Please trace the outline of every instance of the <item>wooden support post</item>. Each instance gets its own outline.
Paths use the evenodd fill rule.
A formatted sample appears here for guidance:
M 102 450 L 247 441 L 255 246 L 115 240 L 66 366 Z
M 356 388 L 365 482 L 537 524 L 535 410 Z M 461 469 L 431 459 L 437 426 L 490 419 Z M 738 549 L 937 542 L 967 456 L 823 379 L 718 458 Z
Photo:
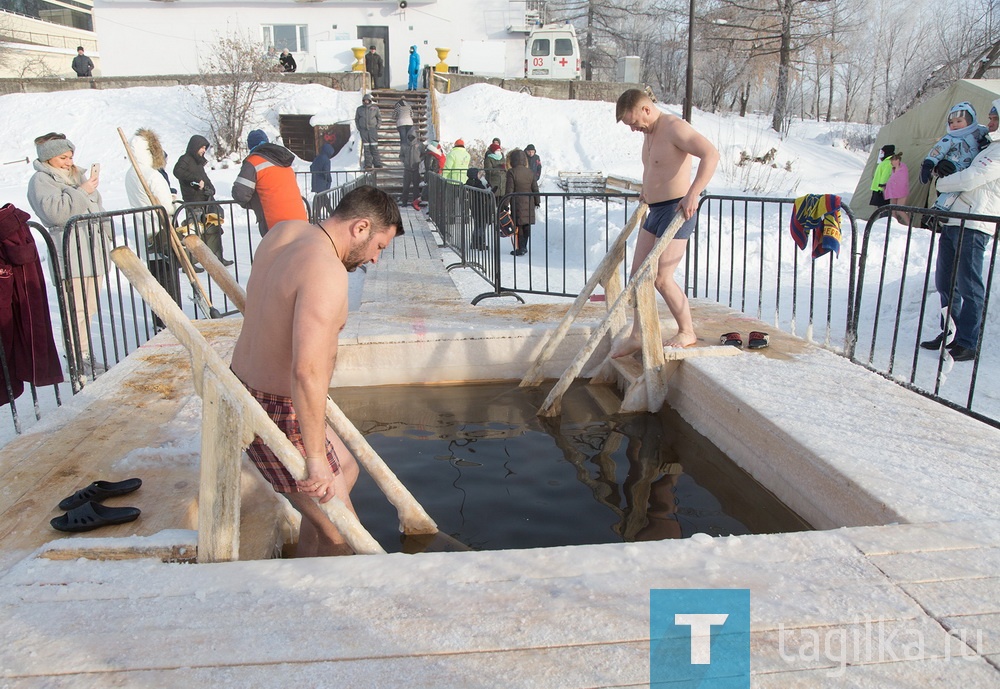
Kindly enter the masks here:
M 646 411 L 656 411 L 660 409 L 666 397 L 666 382 L 663 377 L 664 371 L 664 359 L 662 338 L 656 299 L 657 294 L 653 284 L 656 272 L 649 270 L 642 273 L 642 278 L 636 281 L 634 288 L 637 302 L 636 316 L 639 320 L 642 343 L 642 362 L 644 374 L 644 386 L 646 393 Z
M 343 413 L 341 409 L 328 396 L 326 406 L 326 423 L 335 431 L 355 457 L 373 479 L 397 511 L 401 532 L 410 535 L 439 533 L 438 527 L 412 495 L 398 479 L 364 437 Z M 184 241 L 185 246 L 190 249 L 212 278 L 221 288 L 236 308 L 243 312 L 245 308 L 246 296 L 245 292 L 214 254 L 200 238 L 190 234 Z
M 547 396 L 538 412 L 539 416 L 554 416 L 559 414 L 561 409 L 561 398 L 575 379 L 579 376 L 584 366 L 596 349 L 601 339 L 610 328 L 615 314 L 625 308 L 630 296 L 636 293 L 637 286 L 643 282 L 644 276 L 648 275 L 648 285 L 644 289 L 653 290 L 652 281 L 655 276 L 659 256 L 676 234 L 685 220 L 682 213 L 677 213 L 662 236 L 656 242 L 649 253 L 635 273 L 631 282 L 610 307 L 608 314 L 594 331 L 588 341 Z M 657 331 L 655 341 L 663 349 L 657 318 Z
M 180 343 L 186 347 L 191 355 L 195 389 L 200 396 L 204 396 L 206 384 L 221 386 L 227 396 L 237 408 L 237 412 L 242 418 L 239 445 L 245 448 L 252 440 L 254 434 L 259 435 L 296 480 L 307 478 L 304 458 L 251 395 L 161 286 L 157 282 L 134 253 L 126 247 L 119 247 L 111 252 L 111 258 L 131 283 Z M 318 505 L 331 520 L 357 554 L 381 553 L 385 552 L 338 497 Z
M 520 382 L 520 387 L 535 386 L 543 381 L 543 367 L 551 358 L 587 302 L 595 287 L 603 281 L 616 273 L 623 259 L 628 237 L 646 214 L 647 204 L 640 204 L 630 219 L 626 227 L 619 235 L 600 264 L 586 284 L 555 330 L 550 333 L 542 350 Z M 606 293 L 606 299 L 612 297 Z M 620 276 L 617 284 L 620 285 Z
M 251 435 L 251 431 L 245 427 L 239 406 L 223 393 L 223 386 L 209 368 L 203 372 L 202 396 L 203 400 L 199 500 L 198 559 L 202 562 L 234 561 L 239 558 L 241 479 L 241 456 L 244 445 L 242 439 Z

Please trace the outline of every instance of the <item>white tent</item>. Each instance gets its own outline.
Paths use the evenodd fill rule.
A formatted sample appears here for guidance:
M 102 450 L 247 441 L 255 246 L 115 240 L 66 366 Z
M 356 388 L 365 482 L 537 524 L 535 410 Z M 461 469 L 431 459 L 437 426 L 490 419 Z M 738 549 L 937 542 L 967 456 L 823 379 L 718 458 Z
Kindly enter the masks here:
M 978 121 L 985 125 L 992 101 L 1000 97 L 1000 79 L 987 80 L 957 80 L 950 87 L 910 110 L 881 128 L 856 188 L 850 207 L 857 217 L 867 219 L 875 209 L 869 202 L 871 194 L 871 182 L 881 148 L 887 144 L 893 144 L 897 152 L 903 152 L 903 162 L 908 166 L 910 181 L 910 194 L 907 200 L 907 205 L 927 207 L 929 185 L 919 183 L 919 172 L 921 163 L 935 142 L 943 136 L 946 129 L 947 115 L 952 106 L 963 101 L 971 102 L 976 111 Z

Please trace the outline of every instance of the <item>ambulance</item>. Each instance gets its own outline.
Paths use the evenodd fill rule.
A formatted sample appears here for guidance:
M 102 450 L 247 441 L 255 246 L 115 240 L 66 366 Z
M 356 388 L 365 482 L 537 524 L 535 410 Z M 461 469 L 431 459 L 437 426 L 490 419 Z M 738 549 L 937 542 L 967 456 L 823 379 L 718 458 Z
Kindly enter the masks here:
M 568 24 L 537 27 L 532 30 L 527 41 L 525 55 L 525 77 L 531 79 L 544 79 L 577 80 L 581 78 L 581 54 L 574 27 Z

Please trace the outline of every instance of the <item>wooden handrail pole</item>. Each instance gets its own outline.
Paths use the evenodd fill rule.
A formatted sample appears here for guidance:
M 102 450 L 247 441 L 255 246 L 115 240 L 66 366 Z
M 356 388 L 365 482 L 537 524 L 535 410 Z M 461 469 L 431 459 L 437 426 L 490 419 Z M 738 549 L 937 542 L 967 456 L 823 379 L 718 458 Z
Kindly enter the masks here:
M 543 381 L 543 366 L 549 361 L 564 338 L 572 324 L 580 314 L 597 285 L 607 280 L 612 280 L 624 255 L 628 239 L 634 230 L 641 222 L 649 207 L 642 202 L 633 214 L 624 229 L 618 236 L 605 256 L 555 330 L 549 333 L 543 349 L 521 381 L 519 387 L 535 386 Z
M 303 457 L 219 356 L 133 252 L 128 247 L 118 247 L 111 252 L 112 260 L 176 338 L 186 347 L 192 359 L 192 370 L 196 390 L 204 399 L 204 385 L 219 383 L 238 406 L 244 424 L 237 435 L 241 448 L 249 445 L 255 435 L 259 435 L 296 480 L 304 480 L 308 474 Z M 325 503 L 318 503 L 320 508 L 337 528 L 351 547 L 359 554 L 381 553 L 385 552 L 340 499 L 336 497 Z
M 438 533 L 439 529 L 435 523 L 382 459 L 331 398 L 327 397 L 326 410 L 326 422 L 340 437 L 348 448 L 373 479 L 396 510 L 402 532 L 410 535 Z M 246 293 L 201 239 L 190 234 L 183 242 L 192 251 L 230 300 L 242 313 L 245 309 Z

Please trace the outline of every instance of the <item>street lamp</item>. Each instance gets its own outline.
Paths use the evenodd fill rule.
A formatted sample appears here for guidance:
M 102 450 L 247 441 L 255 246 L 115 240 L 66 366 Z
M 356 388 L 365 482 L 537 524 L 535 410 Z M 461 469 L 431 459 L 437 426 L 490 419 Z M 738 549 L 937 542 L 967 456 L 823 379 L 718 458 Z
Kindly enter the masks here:
M 694 43 L 693 38 L 695 10 L 695 0 L 689 0 L 689 19 L 686 72 L 685 85 L 685 95 L 683 107 L 683 119 L 690 123 L 692 119 L 693 83 L 693 51 Z

